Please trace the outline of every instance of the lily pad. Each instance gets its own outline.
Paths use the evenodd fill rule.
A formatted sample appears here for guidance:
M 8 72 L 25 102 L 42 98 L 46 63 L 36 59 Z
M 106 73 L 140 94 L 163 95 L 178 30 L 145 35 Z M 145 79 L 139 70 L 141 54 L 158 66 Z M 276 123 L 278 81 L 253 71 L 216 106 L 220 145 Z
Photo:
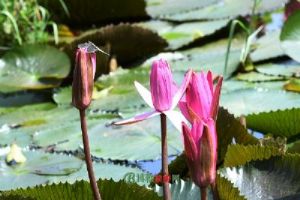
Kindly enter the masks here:
M 68 75 L 70 70 L 70 62 L 67 56 L 62 52 L 53 47 L 48 46 L 44 45 L 24 45 L 26 46 L 17 47 L 11 50 L 4 55 L 0 61 L 0 91 L 4 92 L 20 90 L 31 89 L 42 89 L 55 87 L 59 85 L 62 79 Z
M 167 45 L 166 41 L 163 39 L 156 33 L 148 29 L 143 28 L 139 26 L 130 24 L 120 24 L 116 25 L 112 25 L 106 26 L 102 28 L 89 31 L 83 33 L 69 44 L 68 44 L 63 48 L 72 59 L 74 57 L 74 53 L 77 48 L 78 44 L 85 43 L 86 41 L 90 41 L 97 45 L 105 50 L 107 49 L 109 54 L 115 56 L 119 64 L 123 66 L 128 65 L 138 60 L 157 53 L 162 51 Z M 100 53 L 97 57 L 97 75 L 102 74 L 99 72 L 105 73 L 109 73 L 108 64 L 108 57 Z
M 159 116 L 145 121 L 143 121 L 135 124 L 118 127 L 110 126 L 105 126 L 105 124 L 99 124 L 93 127 L 89 130 L 90 140 L 91 152 L 94 156 L 106 159 L 135 161 L 138 160 L 152 160 L 160 158 L 161 154 L 160 122 Z M 181 135 L 169 122 L 167 127 L 168 131 L 168 155 L 176 155 L 182 152 L 182 146 Z
M 273 156 L 279 156 L 284 154 L 284 151 L 275 146 L 268 145 L 264 146 L 260 145 L 243 145 L 237 144 L 235 145 L 231 145 L 229 146 L 225 156 L 224 163 L 224 167 L 232 167 L 244 165 L 247 163 L 251 161 L 260 160 L 266 160 Z
M 5 162 L 3 156 L 0 161 L 0 177 L 1 179 L 0 190 L 9 190 L 15 188 L 32 186 L 44 183 L 47 183 L 52 176 L 67 176 L 79 170 L 84 162 L 74 157 L 62 155 L 47 154 L 42 152 L 25 151 L 24 154 L 27 159 L 26 162 L 19 165 L 13 166 L 8 166 Z
M 261 132 L 265 134 L 271 134 L 275 136 L 279 136 L 288 138 L 288 139 L 293 137 L 300 133 L 300 128 L 299 123 L 297 123 L 298 120 L 300 116 L 300 109 L 298 108 L 291 108 L 293 109 L 280 110 L 268 112 L 265 112 L 249 115 L 246 118 L 248 127 L 254 130 Z
M 171 194 L 173 200 L 183 200 L 181 199 L 190 200 L 199 199 L 200 197 L 200 191 L 199 187 L 195 185 L 192 181 L 185 181 L 181 180 L 178 182 L 176 182 L 170 185 Z M 245 200 L 245 198 L 239 194 L 239 190 L 233 186 L 233 184 L 229 181 L 222 177 L 218 175 L 217 178 L 217 185 L 220 198 L 220 199 L 227 200 L 233 200 L 231 199 L 240 200 Z M 162 187 L 160 187 L 156 185 L 154 189 L 157 192 L 161 195 L 162 195 Z M 212 192 L 209 188 L 208 193 L 208 200 L 212 200 L 213 198 Z
M 223 1 L 218 1 L 211 5 L 185 12 L 178 13 L 171 15 L 161 16 L 160 19 L 165 19 L 177 21 L 202 20 L 229 18 L 234 18 L 238 16 L 245 16 L 251 14 L 254 5 L 253 1 L 249 0 L 240 1 L 238 0 L 225 0 Z M 263 13 L 268 11 L 272 11 L 279 8 L 282 8 L 287 1 L 285 0 L 281 0 L 271 3 L 267 0 L 262 0 L 257 6 L 256 13 Z
M 67 199 L 74 200 L 79 199 L 92 200 L 92 193 L 89 182 L 85 181 L 78 181 L 73 184 L 63 183 L 40 186 L 24 189 L 20 189 L 3 192 L 1 194 L 1 199 L 5 200 L 16 199 L 22 199 L 24 198 L 34 200 L 42 200 L 63 199 Z M 162 200 L 156 193 L 146 188 L 133 183 L 127 183 L 124 181 L 115 182 L 112 180 L 98 180 L 97 184 L 103 199 L 138 200 L 138 199 L 157 200 Z
M 226 26 L 229 20 L 225 19 L 226 20 L 218 20 L 206 22 L 189 22 L 176 25 L 169 22 L 161 21 L 152 21 L 146 22 L 139 24 L 143 27 L 149 28 L 157 33 L 168 42 L 169 46 L 167 47 L 172 50 L 185 46 L 203 37 L 210 35 L 214 33 L 220 29 Z
M 64 4 L 65 4 L 68 11 L 67 14 L 62 5 L 60 1 L 44 0 L 39 0 L 39 2 L 47 8 L 51 14 L 55 21 L 59 21 L 63 24 L 77 25 L 86 26 L 91 26 L 97 24 L 101 24 L 122 21 L 135 20 L 147 17 L 146 9 L 146 5 L 145 1 L 141 0 L 129 0 L 125 2 L 121 2 L 117 0 L 113 0 L 108 2 L 103 0 L 96 1 L 92 0 L 80 0 L 75 2 L 71 0 L 64 0 Z
M 225 177 L 231 181 L 235 187 L 237 187 L 240 191 L 240 193 L 250 200 L 278 199 L 298 199 L 300 196 L 299 192 L 300 184 L 299 180 L 300 172 L 299 167 L 300 158 L 298 154 L 293 155 L 289 154 L 284 156 L 278 157 L 274 157 L 268 160 L 260 161 L 253 162 L 249 164 L 242 167 L 236 168 L 226 168 L 221 170 L 221 175 Z
M 255 66 L 256 70 L 261 73 L 268 75 L 276 76 L 289 77 L 300 77 L 300 64 L 295 62 L 293 62 L 289 61 L 291 62 L 277 63 L 268 63 L 262 64 Z
M 295 108 L 300 108 L 299 94 L 277 90 L 271 90 L 267 88 L 258 88 L 256 89 L 252 89 L 238 90 L 222 94 L 221 101 L 221 105 L 227 109 L 236 116 L 254 114 L 254 113 L 265 112 Z
M 300 41 L 299 43 L 300 35 L 299 37 L 300 29 L 300 13 L 298 10 L 291 15 L 289 16 L 282 29 L 280 37 L 282 47 L 287 55 L 291 57 L 293 59 L 299 62 L 300 62 L 300 57 L 298 53 L 300 50 Z
M 244 73 L 239 73 L 236 77 L 237 80 L 253 82 L 256 82 L 271 81 L 284 80 L 284 77 L 277 76 L 271 75 L 267 75 L 260 73 L 256 72 L 252 71 L 254 72 Z
M 256 41 L 255 46 L 256 47 L 255 49 L 250 55 L 252 61 L 257 62 L 265 60 L 270 60 L 268 59 L 276 58 L 280 56 L 284 56 L 285 54 L 281 47 L 280 38 L 279 40 L 280 35 L 280 31 L 275 31 L 273 32 L 267 32 L 266 35 L 263 36 Z
M 219 0 L 208 0 L 204 1 L 190 0 L 185 1 L 169 0 L 146 0 L 146 6 L 147 4 L 146 10 L 149 15 L 153 17 L 156 17 L 169 14 L 180 13 L 184 12 L 209 5 L 218 1 Z

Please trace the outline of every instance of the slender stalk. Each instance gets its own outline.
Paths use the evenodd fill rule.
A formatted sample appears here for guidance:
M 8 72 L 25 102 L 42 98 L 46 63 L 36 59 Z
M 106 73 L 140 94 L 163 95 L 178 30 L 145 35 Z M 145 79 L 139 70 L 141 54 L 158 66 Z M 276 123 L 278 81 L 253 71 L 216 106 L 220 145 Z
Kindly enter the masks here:
M 168 170 L 168 160 L 167 141 L 167 126 L 166 117 L 165 113 L 160 115 L 161 119 L 161 139 L 162 157 L 162 177 L 166 176 L 164 175 L 169 175 Z M 170 191 L 169 184 L 168 182 L 163 181 L 163 194 L 164 200 L 171 200 L 171 195 Z
M 205 187 L 200 187 L 201 199 L 202 200 L 207 200 L 207 188 Z
M 92 161 L 90 152 L 89 141 L 87 131 L 87 127 L 85 115 L 85 109 L 79 110 L 80 112 L 80 116 L 81 124 L 82 134 L 84 149 L 85 159 L 88 173 L 91 187 L 93 192 L 94 200 L 101 200 L 100 192 L 99 191 L 96 181 L 93 169 Z
M 214 184 L 211 184 L 211 188 L 213 193 L 213 199 L 215 200 L 219 200 L 220 198 L 219 197 L 219 193 L 218 192 L 216 183 L 212 183 Z

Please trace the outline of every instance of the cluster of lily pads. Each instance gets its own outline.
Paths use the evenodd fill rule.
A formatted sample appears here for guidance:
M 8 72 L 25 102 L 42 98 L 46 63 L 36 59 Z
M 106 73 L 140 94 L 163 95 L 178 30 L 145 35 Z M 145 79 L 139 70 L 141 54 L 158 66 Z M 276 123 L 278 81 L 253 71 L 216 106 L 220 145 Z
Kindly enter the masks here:
M 298 121 L 300 114 L 299 76 L 300 68 L 299 45 L 300 15 L 299 11 L 295 11 L 286 18 L 282 15 L 286 0 L 281 0 L 271 3 L 266 0 L 258 1 L 253 10 L 253 1 L 226 0 L 222 1 L 215 0 L 201 1 L 191 0 L 175 3 L 171 0 L 163 1 L 128 1 L 128 6 L 118 1 L 123 10 L 111 16 L 110 9 L 102 10 L 100 17 L 94 9 L 103 9 L 100 0 L 96 5 L 85 0 L 78 4 L 68 1 L 64 1 L 70 12 L 70 18 L 65 17 L 63 11 L 56 17 L 70 26 L 77 24 L 101 24 L 138 19 L 137 22 L 110 25 L 81 32 L 78 36 L 60 37 L 60 46 L 28 45 L 11 48 L 0 57 L 0 194 L 3 199 L 27 197 L 34 199 L 52 199 L 92 198 L 85 166 L 78 111 L 71 104 L 71 72 L 74 66 L 74 56 L 78 44 L 91 41 L 112 56 L 97 55 L 97 66 L 92 102 L 86 113 L 94 169 L 100 191 L 103 199 L 162 199 L 162 186 L 143 181 L 139 178 L 141 174 L 154 176 L 160 173 L 160 166 L 153 170 L 156 162 L 160 164 L 161 152 L 160 119 L 156 118 L 125 126 L 114 126 L 116 122 L 150 110 L 136 91 L 133 82 L 137 81 L 149 88 L 149 75 L 152 62 L 161 58 L 165 58 L 172 67 L 173 79 L 177 84 L 182 83 L 185 72 L 190 68 L 196 71 L 211 71 L 224 77 L 216 126 L 218 137 L 218 149 L 216 183 L 220 199 L 299 199 L 300 178 L 300 127 Z M 170 184 L 172 199 L 199 199 L 200 193 L 192 180 L 183 150 L 181 133 L 170 123 L 168 123 L 168 155 L 171 162 L 168 167 L 170 174 L 179 175 L 180 179 Z M 21 151 L 27 161 L 20 164 L 5 161 L 12 153 Z M 128 173 L 136 174 L 134 183 L 128 183 L 124 177 Z M 57 10 L 54 1 L 44 1 L 49 10 Z M 208 190 L 208 199 L 212 199 L 213 191 Z M 113 6 L 115 1 L 109 1 L 109 5 Z M 71 29 L 62 31 L 73 33 Z M 130 9 L 133 4 L 136 9 Z M 263 28 L 259 28 L 263 22 Z

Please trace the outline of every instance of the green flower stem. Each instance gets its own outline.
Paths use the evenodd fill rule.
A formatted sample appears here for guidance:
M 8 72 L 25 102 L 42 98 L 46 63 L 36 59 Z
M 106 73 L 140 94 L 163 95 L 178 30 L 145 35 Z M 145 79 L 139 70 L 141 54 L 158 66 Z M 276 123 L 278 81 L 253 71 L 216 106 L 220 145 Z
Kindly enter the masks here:
M 93 169 L 92 161 L 90 152 L 89 141 L 87 131 L 87 127 L 85 115 L 85 109 L 79 110 L 80 112 L 80 116 L 81 124 L 82 134 L 84 149 L 85 159 L 88 173 L 91 187 L 93 192 L 94 200 L 101 200 L 100 192 L 99 191 L 95 177 Z
M 160 115 L 161 119 L 161 145 L 162 151 L 162 180 L 164 176 L 168 176 L 169 175 L 168 170 L 168 160 L 167 141 L 167 124 L 166 117 L 165 113 Z M 163 181 L 163 196 L 164 200 L 171 200 L 171 195 L 169 186 L 169 182 L 167 182 Z

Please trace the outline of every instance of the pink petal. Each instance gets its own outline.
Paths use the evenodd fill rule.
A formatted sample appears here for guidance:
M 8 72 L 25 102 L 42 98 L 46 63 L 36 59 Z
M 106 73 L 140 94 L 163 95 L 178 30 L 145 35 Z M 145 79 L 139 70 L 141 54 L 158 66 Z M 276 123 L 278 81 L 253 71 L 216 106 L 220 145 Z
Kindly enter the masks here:
M 160 114 L 160 113 L 156 111 L 151 111 L 153 112 L 149 112 L 138 115 L 132 118 L 131 118 L 117 122 L 113 123 L 115 125 L 124 125 L 131 124 L 141 121 L 151 118 Z
M 192 77 L 189 86 L 187 87 L 186 94 L 186 101 L 189 108 L 190 109 L 202 118 L 206 118 L 209 116 L 210 112 L 209 102 L 207 96 L 207 92 L 204 86 L 206 79 L 206 77 L 204 81 L 201 74 L 199 76 L 194 73 L 193 72 Z
M 147 104 L 148 105 L 152 108 L 154 108 L 153 105 L 151 94 L 149 90 L 147 89 L 142 85 L 139 82 L 135 81 L 134 80 L 134 84 L 136 88 L 140 95 Z
M 181 132 L 182 130 L 182 122 L 188 123 L 187 122 L 187 121 L 185 117 L 179 112 L 178 111 L 168 110 L 170 111 L 165 111 L 163 112 L 168 118 L 177 130 Z
M 184 101 L 180 101 L 178 105 L 179 108 L 181 112 L 187 120 L 191 122 L 191 118 L 188 110 L 187 103 Z
M 213 94 L 211 108 L 211 117 L 214 119 L 216 119 L 217 113 L 218 113 L 219 103 L 221 89 L 222 85 L 223 77 L 219 77 L 217 84 L 215 88 L 215 90 Z
M 150 87 L 152 100 L 154 108 L 158 111 L 165 111 L 170 109 L 172 104 L 172 94 L 173 80 L 171 70 L 166 60 L 161 59 L 153 62 L 150 75 Z
M 188 85 L 190 82 L 192 74 L 192 70 L 189 70 L 186 74 L 180 88 L 178 90 L 174 96 L 172 100 L 172 104 L 171 109 L 174 109 L 177 105 L 180 100 L 184 94 Z
M 197 157 L 196 156 L 198 151 L 194 140 L 193 139 L 191 135 L 191 132 L 188 126 L 184 123 L 182 123 L 182 128 L 184 143 L 184 147 L 187 158 L 191 161 L 195 161 Z
M 192 135 L 194 141 L 195 141 L 197 148 L 198 149 L 200 149 L 200 142 L 203 132 L 204 128 L 204 124 L 202 120 L 195 120 L 192 124 L 191 136 Z
M 93 72 L 93 80 L 95 78 L 96 68 L 96 53 L 90 53 L 91 58 L 90 56 L 92 62 Z
M 208 71 L 207 76 L 207 80 L 209 84 L 210 92 L 211 90 L 211 95 L 213 95 L 213 76 L 211 71 Z

